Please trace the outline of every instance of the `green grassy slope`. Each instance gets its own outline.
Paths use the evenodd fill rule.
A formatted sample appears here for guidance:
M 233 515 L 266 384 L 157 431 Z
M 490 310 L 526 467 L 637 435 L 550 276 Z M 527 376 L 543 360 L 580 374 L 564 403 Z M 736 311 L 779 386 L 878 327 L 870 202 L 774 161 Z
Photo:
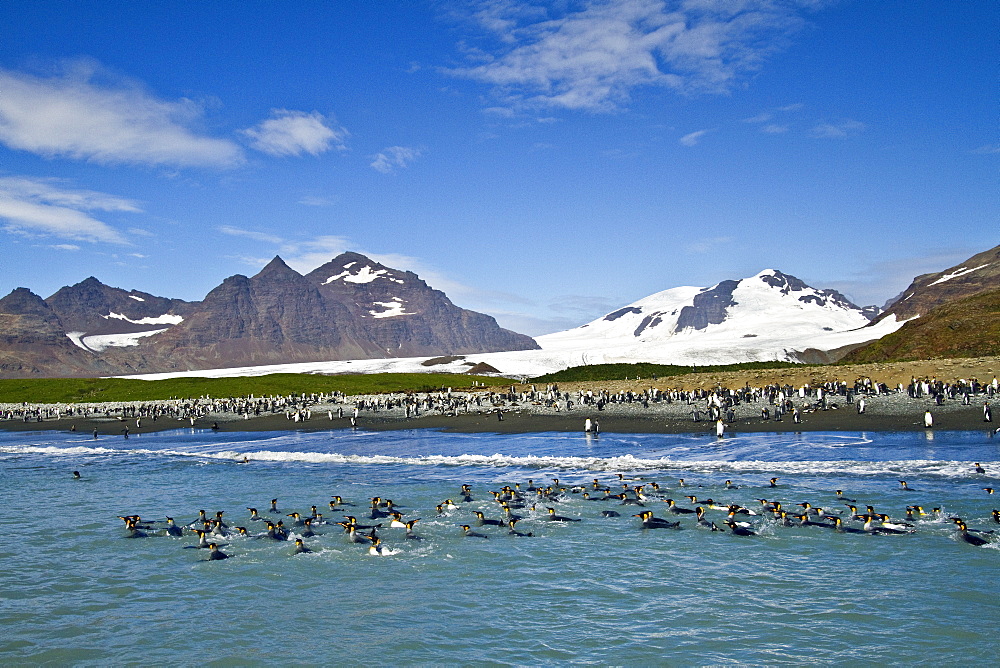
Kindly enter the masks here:
M 1000 355 L 1000 290 L 993 290 L 938 306 L 916 319 L 908 322 L 897 331 L 850 353 L 839 363 L 879 362 L 945 358 L 964 358 Z
M 510 385 L 510 379 L 451 374 L 383 374 L 326 376 L 309 374 L 277 374 L 248 377 L 220 378 L 180 378 L 152 381 L 116 378 L 56 379 L 0 379 L 0 403 L 67 403 L 163 400 L 177 398 L 257 396 L 301 394 L 341 391 L 349 395 L 412 391 L 417 392 L 437 390 L 443 387 L 468 388 L 475 382 L 488 385 Z

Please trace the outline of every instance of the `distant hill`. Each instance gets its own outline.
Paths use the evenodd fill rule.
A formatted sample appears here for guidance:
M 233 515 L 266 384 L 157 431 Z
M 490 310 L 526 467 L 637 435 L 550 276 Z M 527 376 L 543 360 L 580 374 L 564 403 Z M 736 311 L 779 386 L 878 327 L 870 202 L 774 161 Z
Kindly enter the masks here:
M 940 272 L 927 274 L 916 277 L 909 286 L 897 299 L 886 306 L 886 310 L 873 320 L 873 324 L 894 315 L 900 321 L 908 320 L 929 313 L 934 307 L 977 294 L 1000 288 L 1000 245 L 973 256 L 964 262 Z
M 847 363 L 898 361 L 943 358 L 964 358 L 1000 355 L 1000 289 L 995 289 L 935 306 L 923 315 L 906 323 L 902 328 L 848 354 L 840 361 Z
M 893 333 L 850 352 L 842 358 L 842 362 L 865 362 L 989 356 L 999 354 L 1000 310 L 997 306 L 1000 295 L 1000 245 L 943 271 L 917 276 L 908 288 L 873 322 L 873 326 L 884 318 L 894 317 L 907 323 Z

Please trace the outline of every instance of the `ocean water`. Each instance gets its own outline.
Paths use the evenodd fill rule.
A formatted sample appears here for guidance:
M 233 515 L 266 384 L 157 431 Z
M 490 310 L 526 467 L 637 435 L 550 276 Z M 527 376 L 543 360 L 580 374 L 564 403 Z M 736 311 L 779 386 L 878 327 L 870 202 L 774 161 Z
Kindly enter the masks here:
M 1000 500 L 982 489 L 1000 485 L 1000 440 L 984 432 L 755 434 L 717 439 L 701 435 L 457 434 L 434 432 L 226 433 L 182 430 L 113 439 L 58 433 L 0 433 L 0 474 L 4 507 L 0 546 L 0 661 L 5 665 L 235 665 L 484 664 L 717 665 L 833 664 L 940 665 L 996 664 L 1000 657 L 1000 541 L 976 548 L 958 539 L 950 516 L 962 516 L 973 530 L 1000 529 L 989 516 Z M 686 516 L 681 530 L 641 530 L 632 514 L 640 509 L 568 495 L 552 507 L 582 522 L 546 522 L 543 502 L 517 525 L 533 537 L 513 537 L 494 527 L 475 528 L 490 538 L 465 538 L 457 526 L 474 521 L 473 510 L 500 517 L 489 490 L 532 480 L 539 483 L 622 485 L 618 473 L 631 485 L 658 482 L 663 494 L 690 508 L 686 494 L 760 508 L 759 498 L 847 512 L 833 490 L 899 519 L 908 504 L 943 510 L 913 522 L 915 534 L 892 536 L 844 534 L 816 527 L 782 527 L 759 516 L 751 518 L 758 535 L 745 537 L 697 529 Z M 366 525 L 371 497 L 392 498 L 424 539 L 407 540 L 383 519 L 384 556 L 347 541 L 339 526 L 323 525 L 306 542 L 315 552 L 293 557 L 293 543 L 251 538 L 222 538 L 229 560 L 209 562 L 193 536 L 126 538 L 119 514 L 192 522 L 201 508 L 260 534 L 246 507 L 275 518 L 316 505 L 328 520 L 341 519 L 326 506 L 333 494 L 357 505 L 348 510 Z M 461 484 L 472 486 L 474 501 L 439 516 L 434 506 L 448 497 L 459 501 Z M 662 499 L 651 499 L 646 508 L 668 518 Z M 982 462 L 988 473 L 976 475 L 971 462 Z M 602 518 L 601 510 L 617 510 L 621 517 Z M 281 514 L 266 512 L 276 496 Z M 720 525 L 725 513 L 708 511 Z

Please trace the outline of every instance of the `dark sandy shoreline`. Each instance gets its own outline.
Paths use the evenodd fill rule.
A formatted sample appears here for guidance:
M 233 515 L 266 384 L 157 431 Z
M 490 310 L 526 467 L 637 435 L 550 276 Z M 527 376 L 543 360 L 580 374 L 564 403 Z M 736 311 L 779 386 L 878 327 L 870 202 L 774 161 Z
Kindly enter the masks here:
M 617 414 L 610 412 L 577 410 L 556 414 L 516 409 L 504 410 L 502 421 L 493 412 L 447 415 L 426 415 L 409 419 L 381 414 L 359 415 L 356 429 L 363 431 L 383 431 L 429 429 L 465 433 L 503 433 L 582 432 L 586 418 L 599 421 L 601 433 L 715 434 L 715 422 L 657 414 Z M 997 424 L 984 422 L 981 406 L 964 406 L 957 403 L 938 407 L 927 401 L 907 400 L 902 411 L 897 404 L 890 413 L 875 407 L 860 415 L 851 406 L 803 414 L 801 423 L 795 424 L 788 414 L 781 420 L 764 420 L 758 415 L 740 417 L 726 425 L 726 434 L 774 432 L 804 432 L 927 431 L 923 424 L 924 410 L 931 409 L 934 415 L 934 430 L 980 430 L 992 433 Z M 307 421 L 297 422 L 287 419 L 283 413 L 247 419 L 200 419 L 192 427 L 189 421 L 169 418 L 143 419 L 140 427 L 136 429 L 135 422 L 104 417 L 47 419 L 43 421 L 0 420 L 0 429 L 19 432 L 38 431 L 76 432 L 89 437 L 96 429 L 99 437 L 124 437 L 127 428 L 129 436 L 174 430 L 212 430 L 214 425 L 220 432 L 328 431 L 353 428 L 349 417 L 329 419 L 324 415 Z

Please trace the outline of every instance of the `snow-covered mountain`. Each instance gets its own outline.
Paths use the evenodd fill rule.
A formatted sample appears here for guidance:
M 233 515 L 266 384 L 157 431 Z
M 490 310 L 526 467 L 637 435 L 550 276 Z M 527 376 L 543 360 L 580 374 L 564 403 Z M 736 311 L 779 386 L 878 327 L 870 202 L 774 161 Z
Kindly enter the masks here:
M 279 372 L 320 373 L 439 372 L 464 372 L 475 364 L 486 363 L 506 375 L 535 376 L 575 366 L 591 364 L 644 362 L 698 366 L 772 360 L 795 361 L 829 361 L 847 350 L 896 330 L 903 324 L 891 316 L 870 327 L 869 318 L 878 312 L 870 307 L 860 308 L 836 291 L 812 288 L 793 276 L 769 269 L 747 279 L 724 281 L 708 288 L 678 287 L 651 295 L 577 328 L 535 338 L 541 349 L 459 355 L 433 360 L 421 357 L 340 361 L 220 370 L 196 375 L 254 375 Z
M 592 351 L 586 363 L 630 358 L 678 364 L 706 365 L 766 360 L 801 360 L 877 338 L 899 326 L 893 318 L 877 331 L 859 331 L 870 323 L 871 307 L 859 308 L 837 291 L 812 288 L 797 278 L 769 268 L 750 278 L 723 281 L 709 288 L 679 287 L 657 293 L 614 311 L 597 320 L 574 329 L 536 338 L 544 351 Z

